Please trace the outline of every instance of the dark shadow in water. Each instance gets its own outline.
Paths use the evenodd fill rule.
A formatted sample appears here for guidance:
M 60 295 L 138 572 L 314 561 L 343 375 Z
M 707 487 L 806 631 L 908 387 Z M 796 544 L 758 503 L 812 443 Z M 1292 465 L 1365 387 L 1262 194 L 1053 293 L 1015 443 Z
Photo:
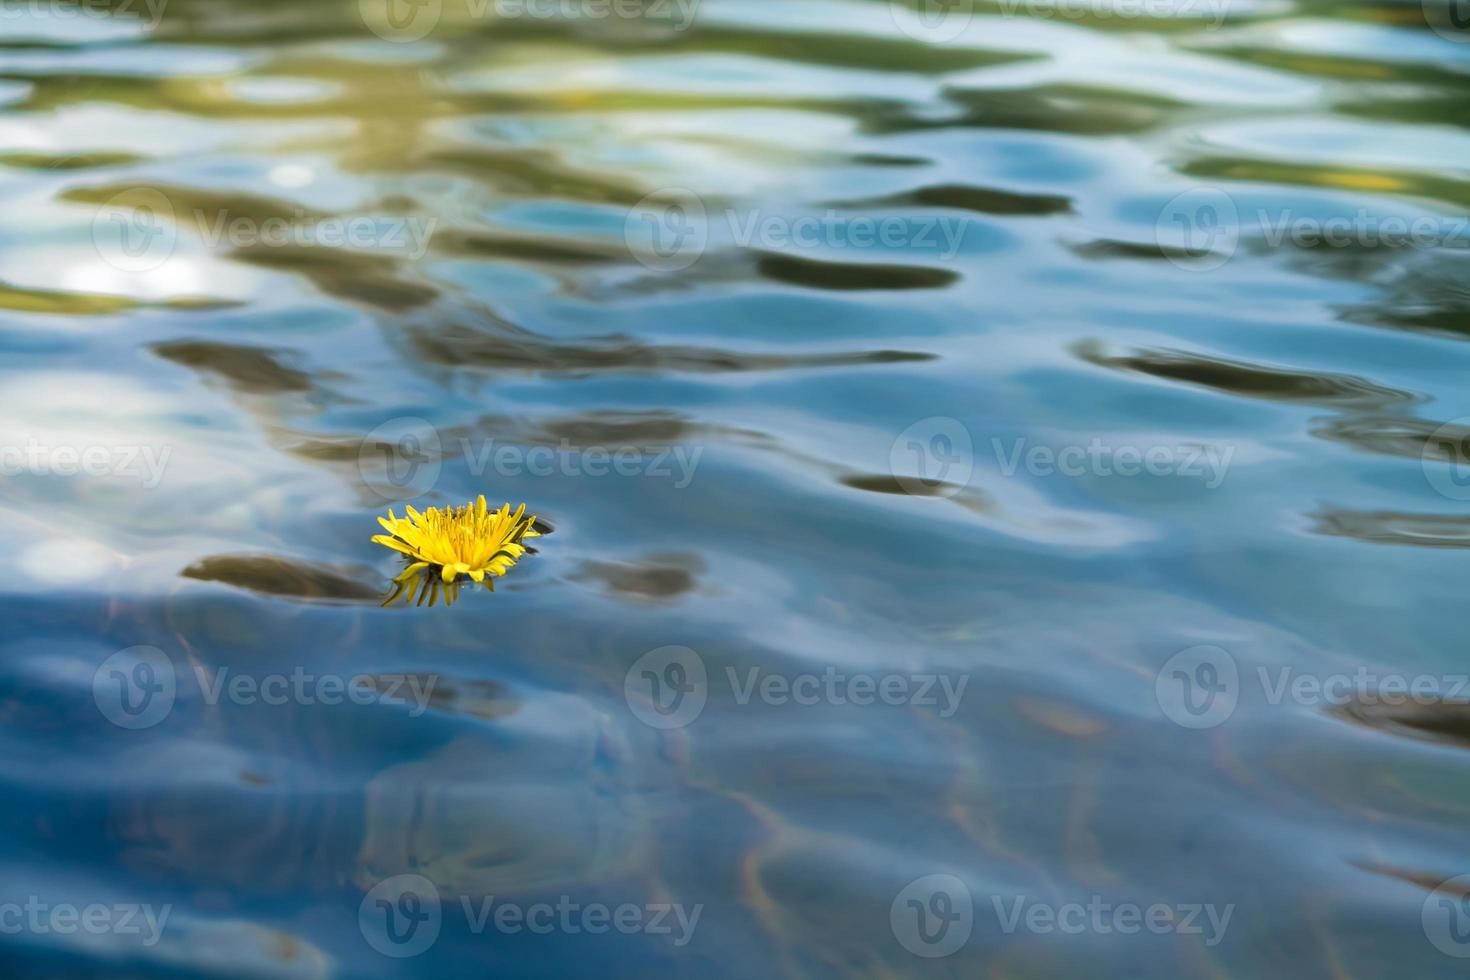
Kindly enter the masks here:
M 1316 533 L 1333 536 L 1349 537 L 1363 542 L 1433 548 L 1470 548 L 1470 516 L 1423 514 L 1388 511 L 1360 511 L 1328 509 L 1311 516 L 1317 521 L 1313 529 Z
M 439 294 L 439 289 L 426 283 L 397 277 L 402 261 L 390 256 L 369 254 L 337 248 L 298 246 L 277 247 L 260 245 L 232 251 L 232 257 L 248 264 L 277 271 L 303 275 L 319 289 L 332 296 L 369 305 L 392 312 L 403 312 L 420 307 L 434 300 Z
M 575 167 L 564 162 L 554 152 L 518 147 L 501 150 L 458 147 L 435 151 L 407 161 L 408 169 L 415 173 L 445 172 L 467 177 L 487 184 L 501 195 L 531 198 L 549 198 L 628 206 L 635 205 L 649 190 L 629 180 L 618 180 L 604 174 Z
M 1341 719 L 1388 733 L 1415 739 L 1470 748 L 1470 701 L 1460 700 L 1427 701 L 1420 697 L 1413 703 L 1391 705 L 1382 702 L 1390 695 L 1366 703 L 1360 699 L 1330 709 L 1332 714 Z M 1408 693 L 1391 695 L 1393 700 L 1408 700 Z
M 219 555 L 206 557 L 181 571 L 183 577 L 202 581 L 217 582 L 259 593 L 290 598 L 360 601 L 380 601 L 385 588 L 367 585 L 366 579 L 377 576 L 371 569 L 347 568 L 303 562 L 274 555 Z
M 699 26 L 682 50 L 743 55 L 866 71 L 935 74 L 1038 60 L 1042 56 L 1035 53 L 989 50 L 956 45 L 915 44 L 902 37 L 886 37 L 869 33 L 841 33 L 840 25 L 832 24 L 821 32 L 794 33 L 717 25 L 703 26 Z
M 1429 892 L 1438 892 L 1442 890 L 1446 899 L 1463 901 L 1470 898 L 1470 885 L 1460 884 L 1450 884 L 1453 879 L 1460 876 L 1460 872 L 1439 873 L 1401 868 L 1377 862 L 1353 861 L 1353 865 L 1365 871 L 1399 880 L 1420 887 Z
M 280 352 L 268 349 L 206 341 L 172 341 L 155 344 L 151 348 L 155 353 L 169 361 L 218 376 L 235 391 L 252 394 L 269 394 L 310 391 L 315 387 L 311 375 L 280 363 Z
M 664 602 L 673 601 L 695 591 L 699 584 L 699 575 L 706 571 L 706 562 L 695 553 L 649 554 L 633 561 L 586 561 L 568 577 L 573 581 L 599 584 L 609 596 L 636 602 Z
M 665 410 L 641 411 L 594 411 L 528 420 L 493 416 L 481 417 L 476 426 L 476 432 L 493 434 L 497 440 L 508 440 L 533 445 L 565 445 L 574 448 L 596 447 L 635 448 L 645 452 L 661 452 L 675 445 L 717 440 L 768 449 L 778 448 L 777 440 L 763 432 L 695 420 L 676 412 Z
M 1395 328 L 1463 340 L 1470 339 L 1470 264 L 1461 256 L 1448 257 L 1442 254 L 1414 253 L 1410 258 L 1410 265 L 1382 284 L 1383 296 L 1378 302 L 1345 307 L 1341 315 L 1348 322 Z
M 509 716 L 519 710 L 519 703 L 506 685 L 491 681 L 452 678 L 436 674 L 415 675 L 420 679 L 419 689 L 428 691 L 428 702 L 431 710 L 489 720 Z M 397 681 L 397 677 L 391 677 L 379 686 L 385 690 Z M 406 696 L 400 686 L 396 696 L 402 698 Z
M 1128 135 L 1146 132 L 1166 121 L 1172 113 L 1189 108 L 1181 102 L 1134 91 L 1124 92 L 1071 84 L 1058 84 L 1019 89 L 947 89 L 945 95 L 958 111 L 946 116 L 920 115 L 906 103 L 874 104 L 863 107 L 869 132 L 889 133 L 940 128 L 1033 130 L 1084 135 Z
M 1090 363 L 1119 370 L 1133 371 L 1164 379 L 1183 382 L 1243 397 L 1317 405 L 1338 409 L 1368 409 L 1420 401 L 1423 397 L 1411 392 L 1377 384 L 1357 376 L 1323 372 L 1300 372 L 1169 350 L 1144 350 L 1128 355 L 1107 355 L 1098 341 L 1083 341 L 1072 348 L 1077 355 Z
M 123 193 L 151 192 L 160 196 L 168 202 L 173 212 L 156 215 L 184 226 L 192 226 L 202 233 L 211 233 L 225 227 L 232 221 L 246 219 L 259 229 L 268 221 L 295 224 L 322 220 L 332 215 L 287 200 L 233 191 L 223 192 L 173 184 L 138 182 L 116 182 L 68 189 L 58 196 L 68 202 L 102 205 Z
M 529 424 L 503 418 L 487 417 L 480 420 L 479 428 L 499 433 L 510 432 L 512 437 L 537 442 L 564 441 L 574 446 L 660 447 L 708 434 L 709 428 L 680 414 L 666 410 L 649 410 L 638 412 L 590 412 L 545 419 Z
M 1372 453 L 1419 459 L 1431 462 L 1460 463 L 1465 459 L 1465 447 L 1470 446 L 1470 427 L 1446 425 L 1435 421 L 1408 417 L 1380 416 L 1370 415 L 1329 420 L 1314 428 L 1313 435 L 1333 441 L 1342 442 Z
M 1069 250 L 1080 257 L 1091 260 L 1154 260 L 1176 262 L 1191 262 L 1213 254 L 1208 250 L 1195 250 L 1152 242 L 1131 242 L 1113 239 L 1098 239 L 1068 246 Z
M 122 296 L 103 294 L 92 294 L 74 291 L 52 291 L 13 286 L 0 280 L 0 310 L 28 313 L 75 316 L 102 316 L 126 312 L 143 304 Z
M 545 337 L 490 315 L 473 326 L 463 323 L 434 327 L 411 328 L 408 335 L 416 352 L 428 362 L 452 368 L 570 372 L 736 372 L 917 362 L 935 359 L 933 354 L 893 350 L 799 354 L 756 354 L 723 349 L 680 345 L 650 345 L 620 333 L 562 341 Z
M 762 276 L 779 282 L 823 290 L 848 291 L 933 289 L 950 285 L 959 279 L 959 275 L 952 271 L 919 266 L 889 264 L 832 262 L 801 258 L 775 253 L 761 253 L 756 269 Z
M 1291 271 L 1322 279 L 1375 286 L 1381 295 L 1371 301 L 1338 305 L 1339 316 L 1344 322 L 1409 331 L 1461 340 L 1470 338 L 1470 234 L 1454 216 L 1435 221 L 1429 221 L 1417 240 L 1408 231 L 1379 241 L 1330 243 L 1317 237 L 1302 242 L 1286 237 L 1275 246 L 1262 237 L 1242 241 L 1240 247 L 1262 257 L 1284 251 Z M 1404 227 L 1413 228 L 1409 218 L 1401 218 Z M 1393 215 L 1383 217 L 1385 224 Z
M 100 152 L 57 155 L 23 152 L 0 153 L 0 167 L 8 167 L 16 169 L 42 171 L 78 171 L 139 163 L 145 161 L 146 157 L 124 152 Z
M 928 186 L 888 196 L 861 200 L 833 202 L 828 206 L 858 210 L 925 207 L 954 209 L 995 216 L 1038 216 L 1071 213 L 1072 199 L 1058 195 L 1021 193 L 970 185 L 946 184 Z
M 1208 156 L 1189 161 L 1179 169 L 1183 174 L 1208 180 L 1254 182 L 1312 188 L 1337 188 L 1375 193 L 1390 193 L 1436 200 L 1462 207 L 1470 204 L 1470 182 L 1420 171 L 1358 170 L 1338 169 L 1325 165 L 1235 156 Z
M 941 497 L 950 496 L 963 490 L 963 487 L 934 480 L 929 480 L 912 477 L 901 480 L 893 475 L 883 474 L 851 474 L 839 477 L 839 483 L 852 488 L 872 492 L 905 496 Z
M 627 262 L 629 257 L 628 249 L 602 245 L 595 241 L 571 239 L 555 239 L 544 237 L 458 229 L 445 229 L 434 232 L 433 248 L 436 255 L 527 262 L 543 264 L 580 266 L 594 264 Z

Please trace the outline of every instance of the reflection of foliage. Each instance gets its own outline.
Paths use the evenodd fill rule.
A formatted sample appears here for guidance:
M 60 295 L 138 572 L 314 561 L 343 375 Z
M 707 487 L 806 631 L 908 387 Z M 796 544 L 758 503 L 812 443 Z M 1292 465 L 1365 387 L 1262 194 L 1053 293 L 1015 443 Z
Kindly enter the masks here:
M 1314 515 L 1316 521 L 1315 532 L 1331 536 L 1349 537 L 1364 542 L 1432 548 L 1470 548 L 1470 518 L 1458 515 L 1423 514 L 1388 511 L 1357 511 L 1331 508 Z
M 1344 319 L 1359 323 L 1379 324 L 1413 331 L 1470 338 L 1470 267 L 1461 257 L 1430 253 L 1398 270 L 1397 275 L 1384 283 L 1384 296 L 1379 302 L 1359 305 L 1344 310 Z
M 1095 341 L 1075 346 L 1076 353 L 1085 360 L 1098 365 L 1196 385 L 1244 397 L 1318 405 L 1329 408 L 1366 410 L 1404 404 L 1418 399 L 1414 393 L 1381 385 L 1360 377 L 1326 372 L 1295 371 L 1179 351 L 1143 350 L 1124 355 L 1107 354 Z

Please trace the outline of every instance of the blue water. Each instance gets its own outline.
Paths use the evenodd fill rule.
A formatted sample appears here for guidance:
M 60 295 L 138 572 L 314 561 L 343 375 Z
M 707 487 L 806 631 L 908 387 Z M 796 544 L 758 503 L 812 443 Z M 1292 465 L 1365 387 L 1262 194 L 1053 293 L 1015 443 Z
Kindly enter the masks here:
M 1459 622 L 1470 587 L 1470 217 L 1470 37 L 1463 4 L 1197 0 L 892 4 L 875 0 L 139 0 L 89 5 L 0 1 L 0 530 L 8 559 L 0 570 L 0 962 L 11 977 L 1454 977 L 1470 954 L 1470 663 Z M 493 592 L 466 589 L 453 607 L 379 606 L 401 562 L 370 539 L 388 508 L 454 506 L 481 494 L 534 512 L 545 534 Z

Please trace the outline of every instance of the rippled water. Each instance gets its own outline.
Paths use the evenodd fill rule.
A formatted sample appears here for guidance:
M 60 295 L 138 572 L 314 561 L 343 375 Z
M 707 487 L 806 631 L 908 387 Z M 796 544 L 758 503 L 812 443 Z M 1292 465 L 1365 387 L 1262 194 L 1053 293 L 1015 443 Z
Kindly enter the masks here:
M 4 424 L 1 941 L 7 976 L 474 977 L 507 976 L 1458 977 L 1470 942 L 1470 874 L 1470 661 L 1458 626 L 1470 580 L 1469 394 L 1470 49 L 1461 6 L 1295 0 L 897 5 L 871 0 L 362 0 L 7 0 L 0 4 L 0 417 Z M 550 532 L 499 586 L 446 608 L 380 607 L 396 558 L 368 540 L 387 507 L 459 504 L 479 494 L 529 505 Z

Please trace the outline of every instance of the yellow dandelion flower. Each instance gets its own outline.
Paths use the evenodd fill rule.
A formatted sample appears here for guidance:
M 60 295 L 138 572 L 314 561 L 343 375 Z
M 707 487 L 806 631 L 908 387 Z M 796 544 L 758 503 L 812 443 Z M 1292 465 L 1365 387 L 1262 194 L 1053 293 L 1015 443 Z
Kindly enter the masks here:
M 406 505 L 407 517 L 396 517 L 390 507 L 387 518 L 377 518 L 388 535 L 375 535 L 371 540 L 404 554 L 410 563 L 394 580 L 395 588 L 383 604 L 388 605 L 406 593 L 405 602 L 434 604 L 442 587 L 446 604 L 453 602 L 465 577 L 493 592 L 493 577 L 504 575 L 526 551 L 521 539 L 540 536 L 534 528 L 535 516 L 526 517 L 524 503 L 513 513 L 507 503 L 499 511 L 488 511 L 485 497 L 481 494 L 474 503 L 455 508 L 429 508 L 422 513 Z

